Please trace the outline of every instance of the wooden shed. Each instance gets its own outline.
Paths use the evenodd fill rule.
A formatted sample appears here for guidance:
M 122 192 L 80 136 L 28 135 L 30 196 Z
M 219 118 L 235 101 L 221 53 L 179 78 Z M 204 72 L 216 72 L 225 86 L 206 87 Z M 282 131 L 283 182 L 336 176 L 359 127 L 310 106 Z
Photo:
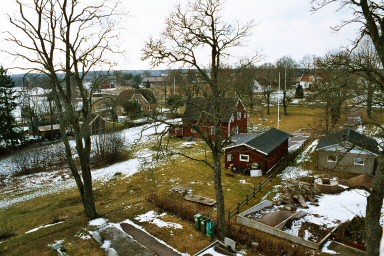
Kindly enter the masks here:
M 283 131 L 274 128 L 270 128 L 269 130 L 259 133 L 235 135 L 231 137 L 231 143 L 224 148 L 225 152 L 225 168 L 231 168 L 235 170 L 241 169 L 244 170 L 260 169 L 264 175 L 272 167 L 283 157 L 288 154 L 288 140 L 291 136 L 291 135 Z

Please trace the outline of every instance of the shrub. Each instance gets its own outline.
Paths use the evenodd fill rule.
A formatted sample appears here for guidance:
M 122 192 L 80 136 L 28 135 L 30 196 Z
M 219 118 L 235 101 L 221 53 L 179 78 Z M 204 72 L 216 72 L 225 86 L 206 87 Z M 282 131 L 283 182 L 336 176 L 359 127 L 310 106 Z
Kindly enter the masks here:
M 36 143 L 32 148 L 25 151 L 16 153 L 11 159 L 11 163 L 12 162 L 16 168 L 15 169 L 14 176 L 20 176 L 27 175 L 40 172 L 52 171 L 52 170 L 61 168 L 67 164 L 66 155 L 65 157 L 64 149 L 62 145 L 55 144 L 43 146 L 38 146 Z
M 101 134 L 93 137 L 93 144 L 92 142 L 93 148 L 93 154 L 92 161 L 94 166 L 101 167 L 107 165 L 112 164 L 124 158 L 124 145 L 125 139 L 123 133 L 119 132 L 115 132 L 113 133 Z

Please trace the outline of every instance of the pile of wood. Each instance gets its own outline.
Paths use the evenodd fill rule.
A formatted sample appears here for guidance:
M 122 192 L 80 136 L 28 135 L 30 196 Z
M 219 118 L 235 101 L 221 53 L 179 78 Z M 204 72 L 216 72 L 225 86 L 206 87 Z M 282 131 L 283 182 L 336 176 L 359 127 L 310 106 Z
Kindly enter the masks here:
M 308 208 L 307 201 L 314 203 L 316 202 L 316 191 L 313 186 L 309 183 L 301 181 L 290 180 L 282 182 L 281 186 L 279 190 L 280 197 L 276 203 L 276 204 L 280 205 L 284 203 L 285 204 L 294 205 L 299 204 L 301 207 Z

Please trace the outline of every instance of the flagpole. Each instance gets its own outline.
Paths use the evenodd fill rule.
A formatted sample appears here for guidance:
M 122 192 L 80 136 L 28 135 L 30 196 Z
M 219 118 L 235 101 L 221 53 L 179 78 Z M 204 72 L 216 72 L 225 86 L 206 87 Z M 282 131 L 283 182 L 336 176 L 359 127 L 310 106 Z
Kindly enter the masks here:
M 277 98 L 278 108 L 277 123 L 277 129 L 279 129 L 280 117 L 279 119 L 280 115 L 280 105 L 279 101 L 280 97 L 280 71 L 279 74 L 279 82 L 278 87 L 279 85 L 278 90 Z

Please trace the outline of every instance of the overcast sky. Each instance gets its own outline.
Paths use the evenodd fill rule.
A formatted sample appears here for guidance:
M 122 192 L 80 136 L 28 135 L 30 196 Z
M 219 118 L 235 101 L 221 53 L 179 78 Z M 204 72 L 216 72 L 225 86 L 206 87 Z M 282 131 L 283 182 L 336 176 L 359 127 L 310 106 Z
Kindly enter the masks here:
M 329 28 L 349 16 L 345 13 L 335 12 L 337 5 L 332 6 L 314 13 L 310 13 L 310 0 L 226 0 L 223 12 L 223 20 L 230 23 L 236 20 L 244 23 L 252 19 L 256 25 L 253 29 L 251 37 L 249 37 L 245 47 L 234 49 L 233 54 L 241 56 L 252 55 L 256 52 L 261 52 L 266 56 L 259 64 L 266 62 L 274 62 L 282 56 L 289 56 L 299 61 L 307 54 L 321 56 L 328 52 L 337 50 L 344 46 L 348 46 L 356 36 L 356 26 L 349 26 L 336 33 Z M 163 30 L 166 17 L 178 2 L 177 0 L 123 0 L 125 9 L 129 14 L 124 20 L 124 30 L 120 33 L 122 48 L 126 51 L 126 55 L 118 59 L 118 65 L 115 69 L 152 69 L 148 62 L 141 61 L 141 51 L 145 42 L 151 35 L 156 38 L 159 33 Z M 2 0 L 2 13 L 7 12 L 13 13 L 17 10 L 12 8 L 11 0 Z M 0 53 L 0 63 L 6 68 L 12 66 L 11 60 Z M 6 30 L 4 17 L 0 17 L 0 31 Z M 6 42 L 0 40 L 1 49 Z M 165 65 L 159 68 L 166 68 Z

